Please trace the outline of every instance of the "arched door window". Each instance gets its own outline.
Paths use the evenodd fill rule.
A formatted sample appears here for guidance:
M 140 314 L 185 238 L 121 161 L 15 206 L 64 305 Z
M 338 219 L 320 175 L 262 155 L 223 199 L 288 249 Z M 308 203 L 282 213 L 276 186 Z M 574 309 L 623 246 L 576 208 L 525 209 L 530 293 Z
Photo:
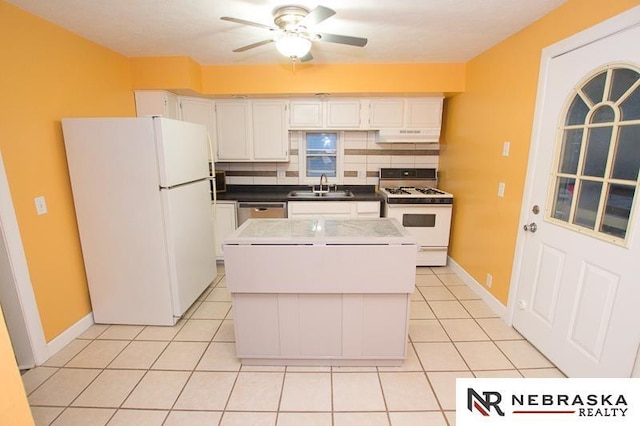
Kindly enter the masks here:
M 616 65 L 606 67 L 589 76 L 570 94 L 558 134 L 556 155 L 549 203 L 552 207 L 547 213 L 547 220 L 621 245 L 626 245 L 629 221 L 638 189 L 638 176 L 640 168 L 640 71 L 637 67 L 628 65 Z

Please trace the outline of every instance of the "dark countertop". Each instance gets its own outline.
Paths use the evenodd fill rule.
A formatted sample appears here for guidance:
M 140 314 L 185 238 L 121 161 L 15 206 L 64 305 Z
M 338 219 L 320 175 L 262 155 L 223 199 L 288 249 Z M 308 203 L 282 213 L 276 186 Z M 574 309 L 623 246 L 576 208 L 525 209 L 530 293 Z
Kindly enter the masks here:
M 349 190 L 354 193 L 354 198 L 330 199 L 316 198 L 318 199 L 291 198 L 287 196 L 289 192 L 296 190 L 310 190 L 310 185 L 227 185 L 226 191 L 217 193 L 217 200 L 227 200 L 247 202 L 267 202 L 300 201 L 326 202 L 337 201 L 383 201 L 383 196 L 377 192 L 374 185 L 338 185 L 338 190 Z

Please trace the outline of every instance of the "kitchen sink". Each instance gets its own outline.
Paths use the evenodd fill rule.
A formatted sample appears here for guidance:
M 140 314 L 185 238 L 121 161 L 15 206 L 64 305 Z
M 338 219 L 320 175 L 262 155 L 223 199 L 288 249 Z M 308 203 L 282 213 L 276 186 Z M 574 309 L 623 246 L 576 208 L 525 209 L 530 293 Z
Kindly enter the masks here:
M 344 199 L 353 198 L 354 194 L 349 190 L 341 190 L 326 192 L 316 192 L 309 190 L 296 190 L 288 193 L 288 198 L 297 199 Z

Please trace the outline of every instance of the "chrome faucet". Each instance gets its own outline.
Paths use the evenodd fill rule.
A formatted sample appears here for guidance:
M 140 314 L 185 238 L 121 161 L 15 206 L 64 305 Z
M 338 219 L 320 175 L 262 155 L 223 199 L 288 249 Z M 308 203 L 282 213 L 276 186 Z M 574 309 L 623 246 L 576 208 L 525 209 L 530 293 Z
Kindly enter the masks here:
M 328 179 L 325 173 L 322 173 L 320 177 L 319 193 L 328 192 L 329 192 L 329 188 Z M 327 187 L 327 191 L 323 191 L 323 180 Z

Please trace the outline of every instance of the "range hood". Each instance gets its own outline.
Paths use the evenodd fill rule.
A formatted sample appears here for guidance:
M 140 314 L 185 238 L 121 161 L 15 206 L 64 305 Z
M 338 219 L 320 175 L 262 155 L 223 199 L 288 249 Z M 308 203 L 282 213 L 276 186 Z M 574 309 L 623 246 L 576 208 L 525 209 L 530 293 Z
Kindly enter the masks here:
M 440 127 L 436 128 L 410 129 L 380 129 L 377 138 L 377 142 L 382 143 L 438 143 L 440 135 Z

